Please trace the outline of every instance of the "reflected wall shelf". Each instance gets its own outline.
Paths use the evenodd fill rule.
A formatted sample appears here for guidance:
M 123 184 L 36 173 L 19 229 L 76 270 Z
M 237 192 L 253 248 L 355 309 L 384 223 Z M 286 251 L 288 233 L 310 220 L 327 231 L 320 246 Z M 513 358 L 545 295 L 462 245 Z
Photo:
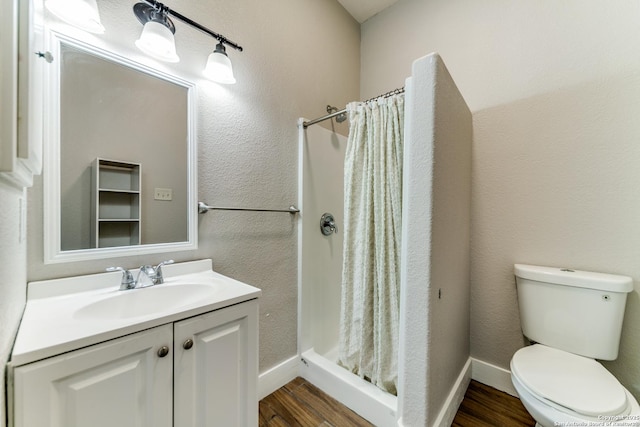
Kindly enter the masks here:
M 91 244 L 93 248 L 98 248 L 137 245 L 141 244 L 141 205 L 140 201 L 141 193 L 141 164 L 96 158 L 92 170 L 92 184 L 91 213 L 92 217 Z

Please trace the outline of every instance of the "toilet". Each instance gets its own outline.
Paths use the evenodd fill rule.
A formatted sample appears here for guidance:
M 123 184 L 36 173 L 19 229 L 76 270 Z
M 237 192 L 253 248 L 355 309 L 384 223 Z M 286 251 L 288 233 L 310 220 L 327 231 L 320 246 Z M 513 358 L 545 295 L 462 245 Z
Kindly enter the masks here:
M 633 290 L 633 282 L 630 277 L 565 269 L 515 264 L 515 272 L 522 331 L 533 344 L 516 351 L 510 363 L 512 382 L 524 406 L 537 423 L 536 427 L 550 427 L 571 425 L 614 426 L 640 426 L 640 405 L 627 389 L 623 387 L 615 377 L 596 360 L 613 360 L 617 358 L 627 294 Z

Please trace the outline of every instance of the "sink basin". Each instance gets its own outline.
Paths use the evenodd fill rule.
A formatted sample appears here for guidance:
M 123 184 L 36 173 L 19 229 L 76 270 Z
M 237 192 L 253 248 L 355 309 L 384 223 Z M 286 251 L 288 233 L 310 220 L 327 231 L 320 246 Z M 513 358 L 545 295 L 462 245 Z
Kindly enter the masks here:
M 204 284 L 163 284 L 139 289 L 120 291 L 113 295 L 81 307 L 74 313 L 74 317 L 86 319 L 124 319 L 128 318 L 146 316 L 169 311 L 196 303 L 215 294 L 215 287 Z

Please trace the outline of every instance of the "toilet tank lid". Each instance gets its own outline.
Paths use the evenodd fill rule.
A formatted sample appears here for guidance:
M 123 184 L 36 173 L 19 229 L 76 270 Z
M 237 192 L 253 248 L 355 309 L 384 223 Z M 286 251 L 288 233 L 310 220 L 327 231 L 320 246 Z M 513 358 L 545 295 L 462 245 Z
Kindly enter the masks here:
M 626 276 L 575 270 L 564 268 L 548 267 L 520 264 L 514 264 L 514 271 L 516 276 L 525 279 L 548 283 L 599 290 L 624 293 L 632 292 L 633 288 L 633 278 Z

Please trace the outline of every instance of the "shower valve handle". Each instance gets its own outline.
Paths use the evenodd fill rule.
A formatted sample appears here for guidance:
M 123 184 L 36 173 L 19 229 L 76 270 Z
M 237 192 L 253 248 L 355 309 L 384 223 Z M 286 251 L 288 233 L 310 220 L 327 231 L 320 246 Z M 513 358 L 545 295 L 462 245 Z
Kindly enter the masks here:
M 331 213 L 324 213 L 321 218 L 320 223 L 320 228 L 323 235 L 328 236 L 334 233 L 338 233 L 338 229 L 335 223 L 335 219 Z

